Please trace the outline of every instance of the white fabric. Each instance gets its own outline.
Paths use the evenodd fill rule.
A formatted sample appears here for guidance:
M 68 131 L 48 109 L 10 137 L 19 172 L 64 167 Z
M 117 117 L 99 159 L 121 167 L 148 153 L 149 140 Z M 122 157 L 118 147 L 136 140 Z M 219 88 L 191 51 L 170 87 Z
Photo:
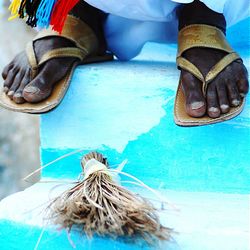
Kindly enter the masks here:
M 108 13 L 119 16 L 136 20 L 147 21 L 169 21 L 169 15 L 171 15 L 174 9 L 180 4 L 190 3 L 194 0 L 84 0 L 89 4 Z M 222 13 L 224 8 L 225 3 L 229 0 L 201 0 L 201 2 L 205 3 L 208 7 L 214 10 L 214 11 Z M 241 0 L 239 1 L 245 1 Z
M 110 14 L 105 24 L 105 34 L 109 50 L 113 52 L 120 60 L 128 60 L 136 56 L 140 51 L 145 43 L 149 41 L 169 43 L 173 43 L 177 41 L 178 22 L 176 14 L 176 9 L 182 4 L 193 2 L 193 0 L 84 0 L 89 4 Z M 230 26 L 243 19 L 250 16 L 250 0 L 200 0 L 214 11 L 224 14 L 227 22 L 227 25 Z
M 224 8 L 224 6 L 227 0 L 199 0 L 205 4 L 211 9 L 217 12 L 222 13 Z M 190 3 L 194 1 L 195 0 L 173 0 L 171 1 L 184 4 L 186 3 Z

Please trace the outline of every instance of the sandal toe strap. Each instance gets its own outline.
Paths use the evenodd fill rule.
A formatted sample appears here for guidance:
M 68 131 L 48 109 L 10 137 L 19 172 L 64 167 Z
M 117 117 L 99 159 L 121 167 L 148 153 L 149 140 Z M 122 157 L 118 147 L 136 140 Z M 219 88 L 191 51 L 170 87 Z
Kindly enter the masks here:
M 28 43 L 26 49 L 26 53 L 30 66 L 30 76 L 32 80 L 36 75 L 37 75 L 39 67 L 48 61 L 55 58 L 60 58 L 71 57 L 79 59 L 81 62 L 88 55 L 88 51 L 87 51 L 83 49 L 73 47 L 69 47 L 54 49 L 47 52 L 42 56 L 39 62 L 37 60 L 32 43 Z
M 177 63 L 178 67 L 185 70 L 189 72 L 202 82 L 202 90 L 205 97 L 206 95 L 207 89 L 210 82 L 214 80 L 223 70 L 233 62 L 238 60 L 243 61 L 240 57 L 236 52 L 232 52 L 224 57 L 217 63 L 210 70 L 205 77 L 203 75 L 199 69 L 192 63 L 183 57 L 178 57 L 177 59 Z
M 71 57 L 79 59 L 81 62 L 88 54 L 88 52 L 78 48 L 72 47 L 68 47 L 64 48 L 54 49 L 49 51 L 43 55 L 38 64 L 37 67 L 41 66 L 41 65 L 50 60 L 56 58 L 60 58 Z
M 217 77 L 217 75 L 221 72 L 229 65 L 233 62 L 237 60 L 242 60 L 239 55 L 235 52 L 232 52 L 224 57 L 212 67 L 210 71 L 208 72 L 206 76 L 205 81 L 207 84 L 213 80 L 213 79 Z
M 26 55 L 28 59 L 28 61 L 30 65 L 30 78 L 33 79 L 37 73 L 38 67 L 37 67 L 38 65 L 35 53 L 33 46 L 33 42 L 29 42 L 26 46 Z

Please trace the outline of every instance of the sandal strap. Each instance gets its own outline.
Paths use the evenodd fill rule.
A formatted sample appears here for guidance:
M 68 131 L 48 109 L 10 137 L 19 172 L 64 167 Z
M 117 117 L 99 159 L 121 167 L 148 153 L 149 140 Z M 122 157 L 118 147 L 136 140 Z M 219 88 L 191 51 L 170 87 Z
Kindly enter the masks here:
M 57 58 L 72 57 L 77 58 L 81 61 L 86 57 L 88 53 L 85 51 L 78 48 L 70 47 L 65 47 L 67 48 L 62 48 L 51 50 L 44 54 L 38 64 L 37 67 L 39 67 L 46 62 L 52 59 Z
M 40 66 L 50 60 L 56 58 L 60 58 L 71 57 L 79 59 L 81 62 L 88 54 L 88 52 L 84 50 L 77 48 L 73 47 L 69 47 L 54 49 L 47 52 L 42 56 L 39 62 L 38 63 L 34 52 L 33 44 L 32 43 L 28 43 L 26 48 L 26 52 L 30 66 L 30 76 L 32 80 L 36 75 Z
M 177 63 L 178 67 L 183 69 L 189 72 L 201 81 L 204 82 L 204 77 L 200 70 L 192 63 L 185 58 L 183 57 L 178 57 L 177 59 Z
M 191 25 L 184 28 L 179 32 L 178 50 L 177 57 L 177 66 L 189 72 L 202 82 L 202 90 L 205 97 L 206 95 L 207 89 L 210 82 L 217 77 L 219 73 L 223 71 L 228 65 L 237 60 L 242 60 L 238 54 L 232 50 L 230 46 L 227 42 L 225 36 L 222 31 L 215 27 L 207 25 L 199 24 L 194 24 L 196 25 Z M 218 49 L 229 53 L 224 57 L 212 67 L 205 77 L 203 75 L 198 67 L 182 56 L 185 51 L 192 48 L 196 48 L 199 47 Z
M 28 59 L 29 65 L 30 63 L 30 78 L 33 79 L 37 73 L 37 61 L 35 53 L 33 46 L 33 42 L 29 42 L 26 46 L 26 55 Z
M 98 47 L 98 40 L 95 34 L 89 26 L 80 19 L 70 15 L 68 15 L 63 29 L 61 34 L 55 31 L 50 27 L 51 28 L 41 30 L 38 34 L 34 39 L 33 41 L 39 40 L 44 38 L 47 37 L 59 36 L 67 39 L 74 43 L 78 48 L 83 49 L 89 51 L 87 52 L 93 54 L 97 53 Z
M 227 41 L 225 36 L 223 32 L 219 29 L 213 26 L 201 24 L 193 24 L 195 25 L 190 25 L 183 28 L 183 29 L 179 31 L 178 38 L 178 52 L 177 57 L 181 56 L 186 50 L 193 48 L 201 47 L 202 48 L 209 48 L 218 49 L 229 53 L 233 52 L 233 50 Z
M 98 40 L 96 36 L 89 26 L 82 21 L 80 19 L 70 15 L 68 15 L 63 29 L 62 34 L 59 34 L 50 27 L 49 29 L 45 29 L 39 32 L 32 42 L 28 43 L 26 47 L 26 53 L 30 66 L 30 76 L 32 80 L 36 76 L 38 72 L 38 68 L 43 64 L 49 60 L 56 58 L 69 57 L 79 58 L 82 62 L 89 54 L 93 55 L 97 54 L 98 46 Z M 43 55 L 39 62 L 37 60 L 34 49 L 34 42 L 41 39 L 48 37 L 57 37 L 59 36 L 69 40 L 73 42 L 76 47 L 69 47 L 50 50 Z
M 232 52 L 224 57 L 212 67 L 210 71 L 207 74 L 205 80 L 206 84 L 207 84 L 213 80 L 213 79 L 217 77 L 218 74 L 222 71 L 229 65 L 233 62 L 237 60 L 242 60 L 239 55 L 235 52 Z

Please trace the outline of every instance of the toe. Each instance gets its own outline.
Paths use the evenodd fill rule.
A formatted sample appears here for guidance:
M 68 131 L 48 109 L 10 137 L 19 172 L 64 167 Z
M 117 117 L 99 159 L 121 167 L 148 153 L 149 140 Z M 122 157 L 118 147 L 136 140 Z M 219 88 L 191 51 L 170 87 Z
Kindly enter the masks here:
M 210 83 L 208 86 L 207 93 L 207 114 L 212 118 L 216 118 L 220 116 L 221 112 L 219 106 L 218 97 L 216 89 L 216 85 L 214 83 Z
M 21 84 L 20 84 L 18 89 L 16 91 L 13 97 L 13 101 L 18 104 L 24 103 L 25 101 L 25 99 L 23 97 L 23 89 L 24 89 L 27 84 L 28 86 L 29 80 L 30 82 L 30 77 L 29 70 L 27 70 L 22 80 L 21 79 Z
M 5 80 L 3 86 L 4 84 L 4 91 L 7 95 L 9 91 L 12 86 L 13 83 L 16 75 L 18 72 L 18 70 L 14 68 L 12 68 L 8 73 L 8 74 Z
M 37 76 L 24 88 L 23 92 L 23 96 L 26 101 L 32 103 L 36 103 L 41 101 L 49 97 L 55 84 L 56 83 L 64 77 L 67 73 L 70 66 L 75 59 L 69 58 L 67 59 L 63 58 L 59 58 L 57 59 L 53 59 L 46 63 Z
M 235 78 L 236 84 L 237 82 L 238 91 L 241 97 L 243 97 L 248 93 L 249 89 L 248 73 L 246 68 L 243 63 L 234 62 L 233 67 L 233 69 L 235 73 L 234 75 L 236 76 Z
M 36 103 L 41 101 L 45 99 L 50 95 L 51 91 L 50 89 L 44 90 L 42 90 L 38 87 L 36 86 L 40 86 L 45 84 L 44 79 L 37 77 L 29 84 L 24 88 L 23 93 L 23 98 L 28 102 L 32 103 Z
M 231 107 L 235 107 L 239 106 L 240 102 L 240 96 L 239 91 L 237 85 L 235 81 L 228 81 L 227 85 L 228 95 L 229 100 L 230 104 Z
M 7 95 L 12 99 L 13 99 L 13 97 L 16 91 L 20 85 L 21 82 L 24 74 L 22 73 L 24 72 L 18 72 L 13 80 L 11 87 L 10 87 Z
M 243 78 L 237 81 L 237 86 L 241 97 L 245 97 L 249 90 L 249 82 L 247 78 Z
M 52 88 L 54 82 L 53 75 L 50 68 L 48 67 L 50 63 L 48 62 L 39 73 L 28 85 L 24 87 L 23 92 L 23 98 L 28 102 L 32 103 L 36 103 L 41 101 L 45 99 L 50 95 Z
M 218 98 L 219 105 L 220 107 L 221 113 L 227 113 L 230 109 L 230 107 L 227 95 L 227 91 L 225 83 L 221 80 L 219 80 L 216 85 L 217 94 Z
M 3 71 L 2 72 L 2 76 L 4 80 L 6 79 L 9 72 L 13 67 L 13 63 L 12 62 L 10 63 L 4 67 Z
M 204 115 L 206 111 L 206 105 L 204 97 L 201 88 L 201 82 L 190 73 L 186 71 L 182 70 L 181 76 L 182 80 L 182 86 L 186 100 L 186 111 L 190 116 L 195 117 L 200 117 Z

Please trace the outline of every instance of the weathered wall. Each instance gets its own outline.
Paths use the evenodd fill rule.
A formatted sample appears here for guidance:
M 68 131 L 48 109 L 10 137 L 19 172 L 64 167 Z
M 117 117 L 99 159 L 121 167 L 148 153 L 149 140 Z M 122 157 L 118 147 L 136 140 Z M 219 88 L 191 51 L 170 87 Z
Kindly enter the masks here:
M 22 178 L 39 166 L 39 120 L 38 116 L 31 116 L 7 111 L 0 108 L 0 199 L 6 195 L 21 189 L 29 185 L 38 178 L 34 178 L 27 183 L 23 182 Z M 34 35 L 34 31 L 26 27 L 26 26 L 21 20 L 17 20 L 10 22 L 7 21 L 9 13 L 7 12 L 6 7 L 9 3 L 8 1 L 4 1 L 4 5 L 0 7 L 0 67 L 0 71 L 2 71 L 3 67 L 19 52 L 24 49 L 25 45 Z M 0 81 L 2 81 L 1 76 Z

